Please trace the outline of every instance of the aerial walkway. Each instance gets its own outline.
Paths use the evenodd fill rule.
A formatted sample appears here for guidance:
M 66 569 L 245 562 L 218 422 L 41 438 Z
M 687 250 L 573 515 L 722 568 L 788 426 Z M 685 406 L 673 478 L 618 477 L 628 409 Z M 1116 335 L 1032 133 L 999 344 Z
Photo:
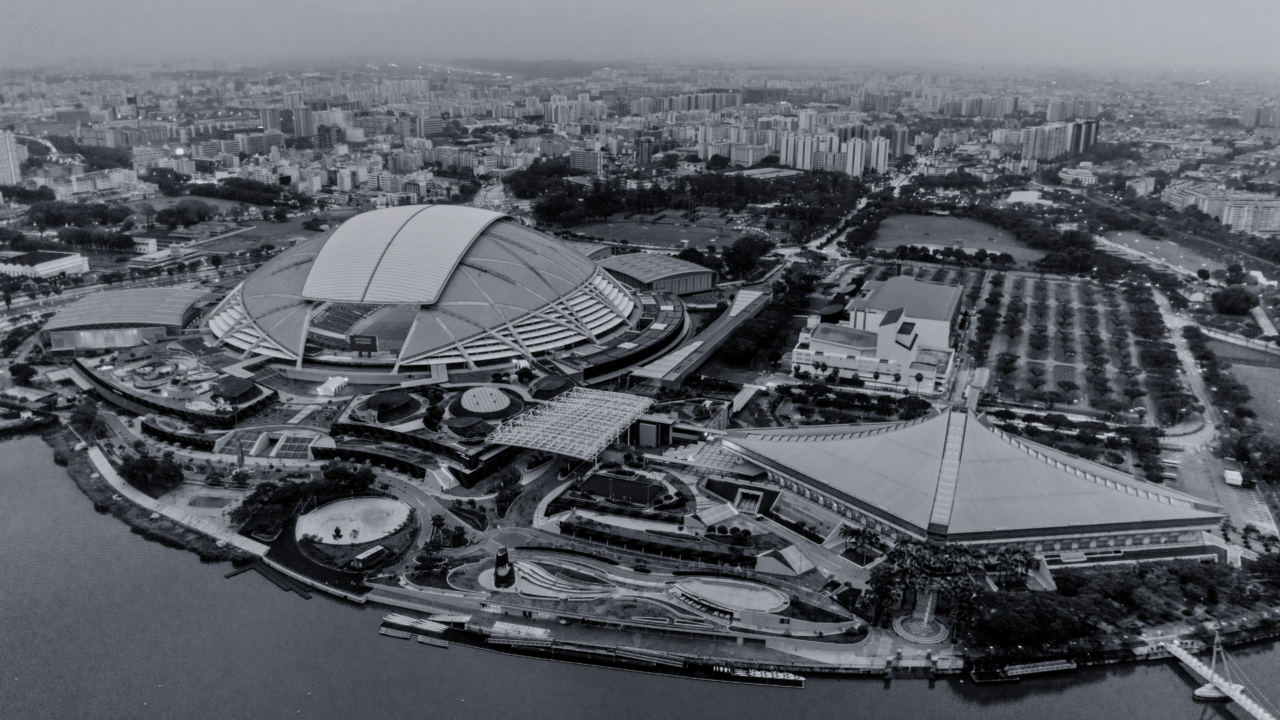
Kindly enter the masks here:
M 1225 697 L 1237 703 L 1240 708 L 1259 720 L 1276 720 L 1276 717 L 1252 699 L 1241 685 L 1234 683 L 1194 656 L 1176 643 L 1161 643 L 1160 647 L 1168 651 L 1192 670 L 1218 689 Z

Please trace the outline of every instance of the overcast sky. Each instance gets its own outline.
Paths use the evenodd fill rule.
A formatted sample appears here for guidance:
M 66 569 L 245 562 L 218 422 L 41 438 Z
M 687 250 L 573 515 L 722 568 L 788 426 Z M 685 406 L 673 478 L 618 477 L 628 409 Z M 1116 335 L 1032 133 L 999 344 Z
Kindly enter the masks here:
M 0 5 L 0 68 L 47 67 L 62 60 L 136 63 L 221 58 L 230 68 L 265 60 L 413 54 L 427 59 L 470 58 L 608 60 L 839 61 L 961 62 L 1095 67 L 1107 65 L 1201 69 L 1280 70 L 1280 0 L 627 0 L 121 0 L 5 0 Z

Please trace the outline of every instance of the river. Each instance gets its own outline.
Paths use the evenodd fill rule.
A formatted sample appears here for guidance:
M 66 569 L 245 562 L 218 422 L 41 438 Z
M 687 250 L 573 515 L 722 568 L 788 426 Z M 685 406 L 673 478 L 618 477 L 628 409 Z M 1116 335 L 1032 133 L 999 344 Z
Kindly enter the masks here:
M 202 564 L 194 555 L 143 540 L 111 516 L 97 513 L 37 437 L 0 442 L 0 717 L 6 720 L 152 718 L 168 720 L 303 718 L 346 720 L 365 718 L 594 718 L 698 718 L 880 718 L 891 720 L 994 718 L 1056 720 L 1071 718 L 1246 718 L 1230 706 L 1197 704 L 1190 698 L 1195 682 L 1175 664 L 1131 665 L 1026 681 L 1014 686 L 976 686 L 966 681 L 811 681 L 805 690 L 774 689 L 676 679 L 507 656 L 458 646 L 443 650 L 379 636 L 377 629 L 384 607 L 362 607 L 317 595 L 309 601 L 280 590 L 254 572 L 224 580 L 229 564 Z M 1280 674 L 1280 650 L 1268 645 L 1233 652 L 1250 676 L 1274 686 Z

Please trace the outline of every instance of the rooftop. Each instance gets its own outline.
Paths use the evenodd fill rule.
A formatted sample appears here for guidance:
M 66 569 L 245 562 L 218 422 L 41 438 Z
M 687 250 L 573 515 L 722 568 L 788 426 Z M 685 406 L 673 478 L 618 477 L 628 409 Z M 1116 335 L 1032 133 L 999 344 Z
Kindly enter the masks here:
M 111 291 L 86 295 L 60 310 L 43 328 L 47 331 L 99 325 L 127 326 L 133 325 L 182 326 L 186 310 L 209 293 L 208 288 L 143 288 Z
M 622 273 L 643 283 L 650 283 L 674 276 L 695 273 L 709 273 L 713 271 L 702 266 L 673 256 L 656 253 L 641 253 L 614 255 L 599 261 L 599 266 L 605 269 Z
M 881 283 L 870 282 L 860 295 L 848 304 L 848 309 L 874 309 L 884 311 L 902 310 L 908 318 L 949 321 L 954 317 L 959 308 L 962 296 L 961 286 L 926 282 L 910 276 L 895 276 Z
M 72 257 L 76 253 L 70 253 L 39 250 L 6 258 L 2 262 L 9 264 L 28 266 L 36 266 L 44 263 L 69 257 Z
M 813 330 L 810 337 L 812 341 L 818 341 L 855 348 L 877 348 L 877 333 L 829 323 L 821 323 Z
M 653 402 L 648 398 L 627 394 L 574 388 L 551 400 L 503 423 L 489 436 L 488 441 L 494 444 L 511 445 L 550 452 L 586 460 L 593 460 L 638 418 L 646 412 Z
M 724 444 L 751 461 L 804 480 L 829 487 L 859 505 L 921 535 L 934 532 L 955 541 L 1021 536 L 1054 530 L 1075 533 L 1121 526 L 1185 527 L 1217 522 L 1217 507 L 1199 499 L 1146 482 L 1107 467 L 1065 455 L 1006 435 L 966 412 L 950 411 L 909 422 L 866 427 L 850 426 L 828 435 L 800 435 L 768 429 L 731 432 Z
M 437 300 L 458 264 L 476 239 L 489 225 L 505 216 L 495 212 L 457 206 L 432 205 L 400 207 L 356 216 L 339 227 L 318 252 L 301 293 L 307 299 L 360 303 L 407 303 L 430 304 Z

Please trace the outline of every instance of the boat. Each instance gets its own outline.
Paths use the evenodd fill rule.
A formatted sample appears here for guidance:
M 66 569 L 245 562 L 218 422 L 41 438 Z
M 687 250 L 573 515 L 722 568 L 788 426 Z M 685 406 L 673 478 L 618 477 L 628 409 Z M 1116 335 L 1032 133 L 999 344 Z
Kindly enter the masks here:
M 1211 702 L 1226 702 L 1232 699 L 1223 688 L 1217 684 L 1210 682 L 1196 689 L 1193 693 L 1193 698 L 1200 701 Z M 1210 667 L 1210 672 L 1217 672 L 1217 661 L 1219 656 L 1223 656 L 1223 665 L 1222 676 L 1225 680 L 1225 685 L 1236 691 L 1244 690 L 1242 685 L 1231 681 L 1229 667 L 1225 660 L 1225 655 L 1221 645 L 1219 634 L 1215 634 L 1212 657 Z

